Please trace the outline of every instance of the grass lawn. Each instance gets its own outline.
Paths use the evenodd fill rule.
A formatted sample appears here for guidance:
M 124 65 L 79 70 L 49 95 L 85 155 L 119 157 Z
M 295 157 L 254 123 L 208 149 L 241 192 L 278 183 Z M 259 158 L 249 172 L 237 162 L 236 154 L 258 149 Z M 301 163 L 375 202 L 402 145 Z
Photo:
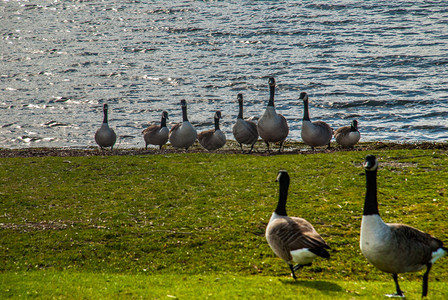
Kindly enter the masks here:
M 380 163 L 378 177 L 380 212 L 386 222 L 402 222 L 428 232 L 448 243 L 446 220 L 448 209 L 448 151 L 438 149 L 406 149 L 396 150 L 379 149 L 372 151 L 350 151 L 326 153 L 261 156 L 205 153 L 118 156 L 0 158 L 0 298 L 103 298 L 196 299 L 212 298 L 375 299 L 394 290 L 392 277 L 377 270 L 365 260 L 359 249 L 359 232 L 365 189 L 365 176 L 361 165 L 366 154 L 376 154 Z M 288 169 L 291 179 L 287 208 L 289 215 L 303 217 L 309 220 L 332 248 L 330 260 L 316 259 L 312 266 L 299 270 L 297 282 L 290 277 L 287 265 L 273 254 L 264 237 L 264 230 L 278 199 L 278 185 L 275 181 L 278 169 Z M 428 299 L 444 299 L 448 297 L 448 277 L 447 258 L 438 261 L 431 270 Z M 401 274 L 400 284 L 409 299 L 420 297 L 422 272 Z

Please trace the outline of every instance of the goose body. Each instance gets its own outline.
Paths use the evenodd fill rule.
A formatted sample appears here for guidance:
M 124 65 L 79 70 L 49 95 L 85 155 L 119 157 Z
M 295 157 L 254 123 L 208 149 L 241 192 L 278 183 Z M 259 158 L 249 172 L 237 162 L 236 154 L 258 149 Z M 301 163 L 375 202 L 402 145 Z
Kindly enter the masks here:
M 317 121 L 311 122 L 309 115 L 309 111 L 308 96 L 306 92 L 302 92 L 299 99 L 303 100 L 304 106 L 304 112 L 303 116 L 301 133 L 301 137 L 304 143 L 310 146 L 314 149 L 314 147 L 323 146 L 327 145 L 330 146 L 331 139 L 333 135 L 333 131 L 331 127 L 326 123 L 322 121 Z
M 146 150 L 149 144 L 160 146 L 159 147 L 159 149 L 162 149 L 162 147 L 168 140 L 169 131 L 166 125 L 166 121 L 168 118 L 168 114 L 165 110 L 162 113 L 161 125 L 152 125 L 142 131 L 145 143 L 145 148 Z
M 429 234 L 407 225 L 401 224 L 390 224 L 383 221 L 379 214 L 377 198 L 377 185 L 376 180 L 378 163 L 376 159 L 373 155 L 368 155 L 366 159 L 364 166 L 366 170 L 366 194 L 360 234 L 360 247 L 363 254 L 370 263 L 382 271 L 392 273 L 396 288 L 396 296 L 404 296 L 399 286 L 397 273 L 416 272 L 422 270 L 426 267 L 426 271 L 423 277 L 423 281 L 422 296 L 426 296 L 428 289 L 428 276 L 433 263 L 438 259 L 448 254 L 448 249 L 444 247 L 442 242 Z
M 169 135 L 169 140 L 172 146 L 176 148 L 185 148 L 186 150 L 192 145 L 193 145 L 196 140 L 197 136 L 197 132 L 193 125 L 188 121 L 187 112 L 187 105 L 185 100 L 181 100 L 181 104 L 183 117 L 183 122 L 174 125 L 171 129 Z
M 100 147 L 102 149 L 105 147 L 111 147 L 111 151 L 116 141 L 116 135 L 113 129 L 109 127 L 108 120 L 108 104 L 104 104 L 103 107 L 103 122 L 101 126 L 96 132 L 94 137 L 96 142 Z
M 240 145 L 242 151 L 243 149 L 242 144 L 247 144 L 251 146 L 249 153 L 253 150 L 254 144 L 258 141 L 258 136 L 257 125 L 253 121 L 249 120 L 245 120 L 243 117 L 243 96 L 240 92 L 237 97 L 239 104 L 239 112 L 236 123 L 233 126 L 232 131 L 236 140 Z
M 266 229 L 266 238 L 270 247 L 276 255 L 287 263 L 291 270 L 293 278 L 296 279 L 295 271 L 303 267 L 311 264 L 317 256 L 329 259 L 330 255 L 326 249 L 330 248 L 309 222 L 303 218 L 295 217 L 289 217 L 286 212 L 286 202 L 290 178 L 286 171 L 279 171 L 277 180 L 280 184 L 279 200 L 276 208 L 270 219 Z
M 269 142 L 280 142 L 279 152 L 281 152 L 283 144 L 289 132 L 287 121 L 283 115 L 277 113 L 275 107 L 274 103 L 275 87 L 275 79 L 271 77 L 269 80 L 270 96 L 268 104 L 262 117 L 258 121 L 257 127 L 259 136 L 265 141 L 269 152 Z
M 220 111 L 216 111 L 214 118 L 215 129 L 204 131 L 198 134 L 198 140 L 201 145 L 206 149 L 210 151 L 216 150 L 224 146 L 226 142 L 226 138 L 225 134 L 221 131 L 219 125 L 219 121 L 222 117 Z
M 357 120 L 353 120 L 350 126 L 344 126 L 337 129 L 334 133 L 335 138 L 337 143 L 342 146 L 347 147 L 352 147 L 358 143 L 360 139 L 360 133 L 358 129 L 358 124 Z

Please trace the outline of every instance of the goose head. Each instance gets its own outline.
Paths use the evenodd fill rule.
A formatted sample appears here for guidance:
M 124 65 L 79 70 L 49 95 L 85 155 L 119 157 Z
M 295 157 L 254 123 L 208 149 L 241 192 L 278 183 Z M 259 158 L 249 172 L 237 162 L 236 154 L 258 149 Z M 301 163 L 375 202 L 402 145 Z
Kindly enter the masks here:
M 288 172 L 285 170 L 279 170 L 277 177 L 275 181 L 280 183 L 280 185 L 284 184 L 288 184 L 289 186 L 290 178 Z
M 378 167 L 378 162 L 375 156 L 373 155 L 367 155 L 365 159 L 365 161 L 363 165 L 366 171 L 376 171 Z
M 301 92 L 300 95 L 299 100 L 302 100 L 304 102 L 308 102 L 308 96 L 306 92 Z
M 351 131 L 357 131 L 358 129 L 358 124 L 357 120 L 353 120 L 351 124 Z
M 237 101 L 240 103 L 244 102 L 243 101 L 243 94 L 241 93 L 240 92 L 237 96 Z

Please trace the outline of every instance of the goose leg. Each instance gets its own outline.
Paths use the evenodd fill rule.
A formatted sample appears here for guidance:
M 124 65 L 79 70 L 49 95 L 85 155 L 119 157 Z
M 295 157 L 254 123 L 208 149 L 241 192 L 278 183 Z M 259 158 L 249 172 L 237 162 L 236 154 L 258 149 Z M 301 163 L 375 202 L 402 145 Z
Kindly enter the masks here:
M 404 297 L 403 293 L 400 288 L 399 285 L 398 281 L 398 277 L 397 274 L 393 274 L 393 278 L 395 283 L 396 289 L 396 294 L 394 295 L 390 295 L 393 297 Z
M 293 267 L 295 271 L 296 271 L 304 267 L 305 266 L 310 266 L 313 264 L 311 263 L 307 264 L 298 264 Z
M 295 274 L 295 267 L 293 265 L 288 263 L 288 267 L 289 266 L 292 273 L 291 276 L 292 274 L 293 279 L 297 279 L 296 275 Z
M 423 277 L 423 286 L 422 297 L 426 297 L 427 296 L 428 288 L 428 279 L 430 270 L 432 266 L 432 264 L 430 263 L 427 264 L 427 269 Z
M 284 141 L 282 141 L 281 140 L 280 145 L 278 152 L 281 153 Z
M 270 153 L 269 142 L 266 142 L 265 140 L 265 142 L 267 146 L 267 152 Z
M 250 149 L 248 153 L 249 155 L 251 153 L 255 144 L 256 143 L 252 144 Z

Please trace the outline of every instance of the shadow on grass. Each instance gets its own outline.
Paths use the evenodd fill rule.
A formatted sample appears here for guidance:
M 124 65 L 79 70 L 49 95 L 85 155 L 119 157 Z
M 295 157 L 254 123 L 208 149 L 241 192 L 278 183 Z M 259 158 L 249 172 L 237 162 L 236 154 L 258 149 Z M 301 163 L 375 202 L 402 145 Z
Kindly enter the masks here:
M 294 280 L 296 281 L 288 280 L 280 280 L 283 284 L 296 285 L 314 289 L 322 291 L 333 292 L 339 292 L 344 290 L 342 287 L 335 283 L 326 281 L 314 281 Z

